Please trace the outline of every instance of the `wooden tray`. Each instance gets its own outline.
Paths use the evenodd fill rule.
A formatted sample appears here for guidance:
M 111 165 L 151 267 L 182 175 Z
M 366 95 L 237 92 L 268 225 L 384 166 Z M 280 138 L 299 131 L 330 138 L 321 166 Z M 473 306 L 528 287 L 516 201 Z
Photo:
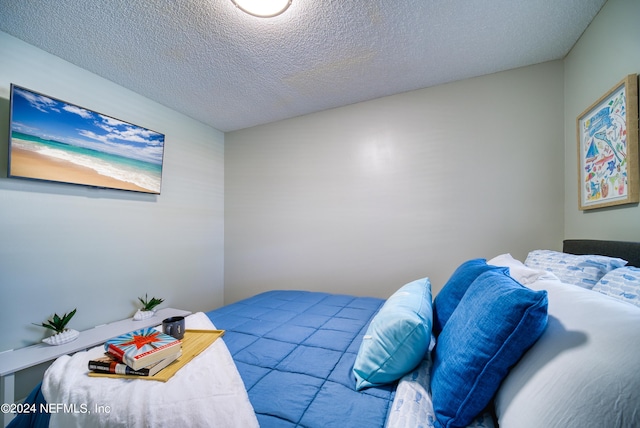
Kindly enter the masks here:
M 88 376 L 95 377 L 121 378 L 128 379 L 151 380 L 166 382 L 181 368 L 198 355 L 216 340 L 224 335 L 225 330 L 202 330 L 186 329 L 184 338 L 182 340 L 182 355 L 175 361 L 163 369 L 153 376 L 143 376 L 114 374 L 89 371 Z

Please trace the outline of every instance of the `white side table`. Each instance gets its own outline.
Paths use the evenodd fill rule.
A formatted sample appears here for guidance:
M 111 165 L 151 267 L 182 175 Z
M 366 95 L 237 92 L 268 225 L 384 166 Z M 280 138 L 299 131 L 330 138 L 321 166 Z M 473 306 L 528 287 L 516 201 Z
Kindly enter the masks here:
M 156 326 L 161 324 L 163 319 L 174 316 L 187 316 L 192 312 L 170 308 L 158 309 L 154 316 L 144 320 L 135 321 L 131 318 L 102 325 L 81 332 L 77 339 L 66 344 L 53 346 L 42 343 L 23 348 L 7 351 L 0 353 L 0 404 L 13 403 L 15 399 L 15 373 L 48 361 L 54 360 L 60 356 L 86 350 L 101 344 L 114 337 L 137 329 Z M 2 414 L 3 427 L 7 425 L 14 418 L 13 414 Z

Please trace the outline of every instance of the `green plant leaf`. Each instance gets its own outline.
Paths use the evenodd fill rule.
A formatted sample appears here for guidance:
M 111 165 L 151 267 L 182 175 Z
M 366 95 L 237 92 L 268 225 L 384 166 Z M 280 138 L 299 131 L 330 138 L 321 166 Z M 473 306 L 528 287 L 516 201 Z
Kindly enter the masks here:
M 157 306 L 161 304 L 164 300 L 165 299 L 161 299 L 153 297 L 149 300 L 147 294 L 145 294 L 145 298 L 138 297 L 138 300 L 142 303 L 143 307 L 142 309 L 146 311 L 150 311 L 152 310 Z
M 73 311 L 68 314 L 65 314 L 62 319 L 61 322 L 61 324 L 63 328 L 68 324 L 71 319 L 75 314 L 76 313 L 76 309 L 73 310 Z
M 52 319 L 48 319 L 46 323 L 38 324 L 33 324 L 47 328 L 53 330 L 59 333 L 65 330 L 68 323 L 71 319 L 76 313 L 77 308 L 70 313 L 66 313 L 61 317 L 55 312 Z
M 32 324 L 37 326 L 42 327 L 56 331 L 55 330 L 55 328 L 50 325 L 43 323 L 39 324 L 33 323 Z

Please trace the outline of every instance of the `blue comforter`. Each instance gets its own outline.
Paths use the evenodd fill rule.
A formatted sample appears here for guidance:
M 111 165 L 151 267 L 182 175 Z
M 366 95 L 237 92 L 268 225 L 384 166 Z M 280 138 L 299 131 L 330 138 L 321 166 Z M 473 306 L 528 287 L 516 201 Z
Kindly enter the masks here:
M 224 339 L 236 363 L 261 427 L 350 427 L 383 427 L 395 393 L 395 384 L 356 392 L 352 368 L 363 336 L 371 319 L 384 303 L 382 299 L 299 291 L 270 291 L 206 313 L 217 328 L 227 330 Z
M 365 428 L 383 427 L 394 397 L 396 384 L 356 391 L 352 368 L 363 336 L 371 319 L 385 302 L 381 299 L 299 291 L 270 291 L 206 313 L 217 328 L 226 330 L 224 340 L 235 361 L 260 424 L 262 428 L 278 427 Z M 13 428 L 48 427 L 50 414 L 45 413 L 18 415 L 9 426 Z M 45 403 L 39 385 L 27 399 L 26 403 Z

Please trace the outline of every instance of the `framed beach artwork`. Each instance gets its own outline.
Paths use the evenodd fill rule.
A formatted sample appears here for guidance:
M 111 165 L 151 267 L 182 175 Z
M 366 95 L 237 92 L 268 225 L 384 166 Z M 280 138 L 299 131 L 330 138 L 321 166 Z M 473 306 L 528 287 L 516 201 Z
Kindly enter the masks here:
M 8 176 L 13 177 L 67 183 L 102 188 L 123 190 L 154 194 L 160 194 L 164 151 L 164 135 L 160 133 L 12 84 L 10 96 L 10 131 Z
M 585 210 L 639 202 L 638 115 L 638 83 L 636 73 L 625 78 L 588 108 L 577 118 L 579 199 L 579 210 Z

